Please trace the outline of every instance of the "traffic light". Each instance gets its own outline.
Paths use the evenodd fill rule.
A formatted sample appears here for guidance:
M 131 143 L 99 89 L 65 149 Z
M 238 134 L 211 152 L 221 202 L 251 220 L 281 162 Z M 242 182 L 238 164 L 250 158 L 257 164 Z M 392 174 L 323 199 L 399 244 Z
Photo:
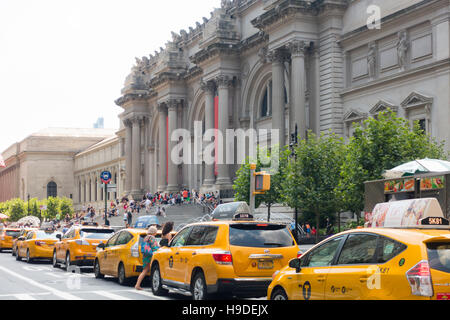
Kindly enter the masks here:
M 263 171 L 261 172 L 254 173 L 255 177 L 255 194 L 263 194 L 271 189 L 271 175 L 266 172 Z

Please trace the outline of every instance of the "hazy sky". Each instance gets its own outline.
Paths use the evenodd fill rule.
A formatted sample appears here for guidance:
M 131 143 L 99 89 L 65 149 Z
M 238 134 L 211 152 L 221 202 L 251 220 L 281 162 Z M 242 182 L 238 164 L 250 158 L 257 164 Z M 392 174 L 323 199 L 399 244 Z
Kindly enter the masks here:
M 98 117 L 105 117 L 105 128 L 119 128 L 118 114 L 123 110 L 114 104 L 114 100 L 120 97 L 120 91 L 126 78 L 135 62 L 134 57 L 141 57 L 152 53 L 171 39 L 171 31 L 178 32 L 182 29 L 188 30 L 190 26 L 195 27 L 195 21 L 202 22 L 202 16 L 209 19 L 214 7 L 220 7 L 220 0 L 162 0 L 0 0 L 0 153 L 14 143 L 22 140 L 32 133 L 48 127 L 92 128 Z

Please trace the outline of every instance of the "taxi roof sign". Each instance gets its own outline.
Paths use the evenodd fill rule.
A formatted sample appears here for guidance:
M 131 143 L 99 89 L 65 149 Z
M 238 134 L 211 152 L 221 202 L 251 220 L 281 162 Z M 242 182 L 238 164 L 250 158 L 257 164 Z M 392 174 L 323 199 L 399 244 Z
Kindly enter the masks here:
M 437 199 L 433 198 L 424 198 L 420 199 L 415 199 L 399 201 L 395 201 L 384 203 L 380 203 L 376 205 L 372 213 L 368 218 L 365 226 L 369 228 L 372 227 L 397 228 L 424 228 L 449 227 L 449 221 L 444 216 L 440 205 Z

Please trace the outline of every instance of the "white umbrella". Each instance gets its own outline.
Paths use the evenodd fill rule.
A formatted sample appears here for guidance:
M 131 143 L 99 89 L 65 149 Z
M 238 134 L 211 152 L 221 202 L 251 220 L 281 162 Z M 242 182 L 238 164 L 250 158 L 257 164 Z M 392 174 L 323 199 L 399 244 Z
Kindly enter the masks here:
M 10 217 L 2 213 L 0 213 L 0 220 L 7 219 Z
M 29 224 L 33 226 L 35 226 L 39 227 L 40 223 L 40 219 L 34 216 L 27 216 L 22 218 L 17 221 L 17 224 L 23 224 L 21 225 Z
M 398 166 L 390 170 L 387 171 L 382 175 L 386 178 L 398 178 L 404 176 L 412 175 L 422 173 L 431 173 L 450 172 L 450 162 L 448 161 L 436 159 L 430 159 L 426 158 L 426 159 L 415 160 Z

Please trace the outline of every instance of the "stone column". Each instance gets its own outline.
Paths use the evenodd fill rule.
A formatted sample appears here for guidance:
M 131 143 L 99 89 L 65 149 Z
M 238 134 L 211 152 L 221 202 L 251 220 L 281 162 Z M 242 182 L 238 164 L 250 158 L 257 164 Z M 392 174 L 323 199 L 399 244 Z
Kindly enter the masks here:
M 279 50 L 275 50 L 269 54 L 269 59 L 272 64 L 272 129 L 279 129 L 279 140 L 278 142 L 280 149 L 285 145 L 286 138 L 285 135 L 285 94 L 284 87 L 285 89 L 284 74 L 284 57 L 283 53 Z
M 132 122 L 129 120 L 124 121 L 124 123 L 126 127 L 125 148 L 125 190 L 124 190 L 127 196 L 131 192 L 132 186 Z
M 314 108 L 313 106 L 314 111 L 313 116 L 314 114 L 315 122 L 315 132 L 318 136 L 319 135 L 321 131 L 321 100 L 320 91 L 321 93 L 320 86 L 320 54 L 318 46 L 315 46 L 317 47 L 313 50 L 314 62 Z
M 168 134 L 169 139 L 168 166 L 168 182 L 167 191 L 171 192 L 175 192 L 179 191 L 178 178 L 178 167 L 173 161 L 171 155 L 173 151 L 177 145 L 177 141 L 172 141 L 171 137 L 173 132 L 177 129 L 177 116 L 178 100 L 168 100 L 168 130 L 169 136 Z
M 166 153 L 166 130 L 167 132 L 166 125 L 166 120 L 167 108 L 164 104 L 158 105 L 159 119 L 159 168 L 158 187 L 158 191 L 165 191 L 167 184 L 167 179 L 166 158 L 167 160 Z
M 150 155 L 149 148 L 151 143 L 150 142 L 150 128 L 151 118 L 147 116 L 145 117 L 144 118 L 144 151 L 144 177 L 143 181 L 144 192 L 146 192 L 150 190 Z
M 206 131 L 214 129 L 214 101 L 215 87 L 213 82 L 209 82 L 205 83 L 202 83 L 202 88 L 205 93 L 205 129 Z M 204 187 L 211 187 L 214 185 L 215 181 L 214 164 L 205 164 L 205 175 L 203 183 Z
M 140 181 L 141 157 L 141 118 L 135 117 L 132 121 L 132 189 L 131 187 L 133 196 L 139 194 L 141 191 Z
M 219 154 L 218 161 L 218 175 L 216 183 L 218 185 L 231 185 L 231 180 L 229 174 L 229 167 L 226 163 L 227 147 L 226 135 L 226 131 L 229 127 L 229 92 L 232 82 L 229 76 L 223 75 L 217 78 L 219 100 L 218 113 L 218 126 L 219 136 L 221 135 L 222 137 L 222 141 L 219 137 L 218 150 L 215 151 Z
M 294 129 L 297 124 L 299 136 L 303 139 L 306 137 L 306 132 L 307 128 L 306 123 L 305 92 L 305 53 L 306 47 L 304 41 L 293 41 L 289 47 L 291 52 L 292 66 L 291 80 L 292 96 L 292 104 L 294 112 Z

